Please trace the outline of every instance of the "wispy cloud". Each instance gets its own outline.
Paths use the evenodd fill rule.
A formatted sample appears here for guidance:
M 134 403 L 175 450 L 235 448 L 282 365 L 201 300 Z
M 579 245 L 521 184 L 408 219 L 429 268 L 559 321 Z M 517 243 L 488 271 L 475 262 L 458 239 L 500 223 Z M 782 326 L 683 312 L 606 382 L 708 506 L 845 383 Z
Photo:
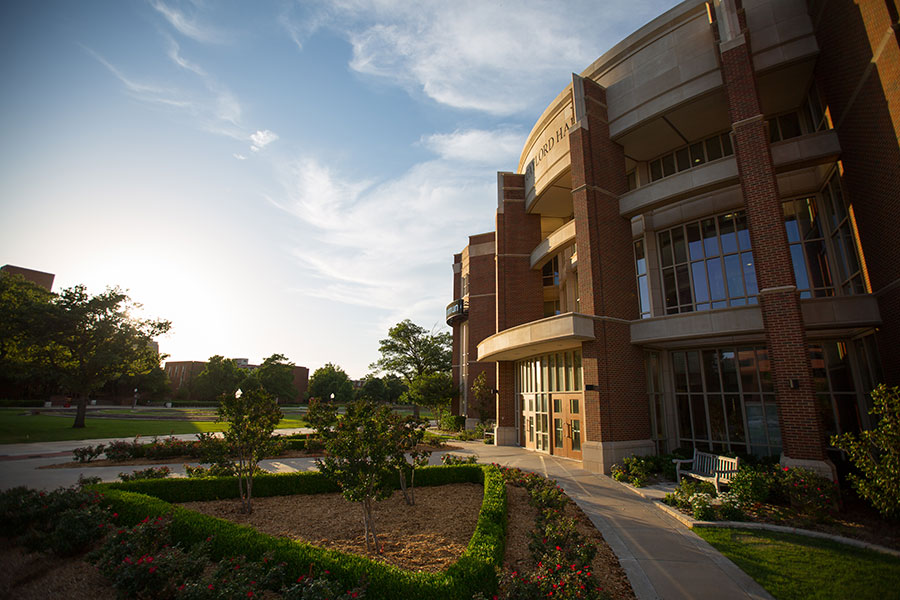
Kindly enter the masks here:
M 279 136 L 275 133 L 269 130 L 264 130 L 262 131 L 258 131 L 250 136 L 251 143 L 251 151 L 257 152 L 271 143 L 279 139 Z
M 307 10 L 302 17 L 284 18 L 282 24 L 298 44 L 297 32 L 308 34 L 311 28 L 324 25 L 337 31 L 351 43 L 354 51 L 349 66 L 359 73 L 388 80 L 417 94 L 422 94 L 441 104 L 498 115 L 510 115 L 539 109 L 566 84 L 570 71 L 585 67 L 623 37 L 623 23 L 650 19 L 671 6 L 675 0 L 633 0 L 626 3 L 573 0 L 564 4 L 525 0 L 516 3 L 514 9 L 507 5 L 479 0 L 422 0 L 411 10 L 408 2 L 401 0 L 336 0 L 312 14 Z
M 309 283 L 302 294 L 380 310 L 384 327 L 406 317 L 429 324 L 435 319 L 435 306 L 443 306 L 447 301 L 451 256 L 465 245 L 467 234 L 493 229 L 490 207 L 496 197 L 494 156 L 483 155 L 476 162 L 462 152 L 460 146 L 469 141 L 506 144 L 509 132 L 476 131 L 429 136 L 424 142 L 446 151 L 437 159 L 416 164 L 398 177 L 387 181 L 355 180 L 347 174 L 337 172 L 311 157 L 303 157 L 283 172 L 284 197 L 269 201 L 298 219 L 298 231 L 305 241 L 290 250 Z
M 242 160 L 247 160 L 247 157 L 241 154 L 237 153 L 233 153 L 233 157 L 239 160 L 244 161 Z
M 522 131 L 510 130 L 491 131 L 485 130 L 471 129 L 469 130 L 459 130 L 445 134 L 433 134 L 422 139 L 423 145 L 446 160 L 474 162 L 498 166 L 516 164 L 526 135 Z
M 150 5 L 168 21 L 170 25 L 183 35 L 188 37 L 196 41 L 207 43 L 221 43 L 225 41 L 225 36 L 221 33 L 210 27 L 204 26 L 198 23 L 195 19 L 189 18 L 181 11 L 168 5 L 160 0 L 151 0 Z

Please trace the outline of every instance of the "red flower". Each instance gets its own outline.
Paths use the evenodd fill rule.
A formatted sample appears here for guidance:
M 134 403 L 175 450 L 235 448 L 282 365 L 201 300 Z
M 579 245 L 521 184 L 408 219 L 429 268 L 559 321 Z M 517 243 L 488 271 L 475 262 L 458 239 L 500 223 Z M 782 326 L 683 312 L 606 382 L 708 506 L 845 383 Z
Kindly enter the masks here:
M 252 597 L 254 595 L 252 590 L 247 592 L 247 597 Z
M 213 590 L 211 589 L 215 589 L 214 588 L 213 584 L 209 584 L 208 587 L 208 589 Z
M 157 569 L 157 567 L 153 566 L 152 565 L 149 569 L 149 573 L 154 573 Z

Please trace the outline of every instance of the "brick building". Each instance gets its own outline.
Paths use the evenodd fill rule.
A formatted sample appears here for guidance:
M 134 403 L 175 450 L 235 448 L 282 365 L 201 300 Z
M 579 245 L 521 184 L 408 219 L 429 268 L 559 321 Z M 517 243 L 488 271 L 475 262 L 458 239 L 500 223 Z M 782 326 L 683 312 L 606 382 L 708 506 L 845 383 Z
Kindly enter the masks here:
M 900 53 L 898 13 L 882 1 L 687 0 L 639 29 L 581 72 L 543 112 L 527 139 L 516 172 L 499 173 L 495 232 L 472 236 L 463 252 L 454 257 L 454 301 L 446 310 L 454 335 L 454 377 L 462 392 L 458 410 L 467 416 L 474 373 L 489 372 L 496 395 L 496 442 L 574 458 L 602 473 L 625 456 L 687 447 L 780 456 L 782 462 L 832 472 L 839 455 L 829 449 L 829 435 L 869 427 L 867 392 L 879 382 L 900 385 L 900 357 L 889 351 L 900 342 L 900 144 Z

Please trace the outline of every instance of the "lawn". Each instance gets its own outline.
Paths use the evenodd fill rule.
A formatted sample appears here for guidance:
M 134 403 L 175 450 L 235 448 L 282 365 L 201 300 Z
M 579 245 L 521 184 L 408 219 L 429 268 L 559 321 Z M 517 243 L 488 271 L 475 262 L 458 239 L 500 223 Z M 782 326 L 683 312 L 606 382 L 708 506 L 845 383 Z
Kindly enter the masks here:
M 85 429 L 72 429 L 73 417 L 42 414 L 34 415 L 22 410 L 0 410 L 0 444 L 77 440 L 141 436 L 160 436 L 172 434 L 195 433 L 224 430 L 228 424 L 210 421 L 170 420 L 144 420 L 93 418 L 88 413 Z M 294 418 L 287 418 L 280 421 L 276 428 L 293 428 L 306 426 L 306 421 Z
M 827 540 L 777 532 L 720 528 L 694 528 L 695 532 L 736 564 L 759 583 L 778 600 L 800 600 L 810 598 L 842 600 L 848 598 L 858 600 L 896 597 L 897 583 L 900 579 L 900 558 Z

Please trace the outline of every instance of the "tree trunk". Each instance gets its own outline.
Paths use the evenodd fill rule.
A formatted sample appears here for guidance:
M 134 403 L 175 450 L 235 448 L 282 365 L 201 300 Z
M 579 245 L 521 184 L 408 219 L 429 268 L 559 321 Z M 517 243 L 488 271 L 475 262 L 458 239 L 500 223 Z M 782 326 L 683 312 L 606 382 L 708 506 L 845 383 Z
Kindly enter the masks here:
M 413 416 L 417 419 L 421 418 L 420 417 L 420 408 L 418 404 L 414 404 L 413 407 Z
M 75 419 L 73 426 L 73 428 L 85 428 L 85 423 L 87 400 L 87 394 L 79 394 L 77 400 L 77 407 Z
M 411 505 L 415 502 L 411 501 L 411 500 L 407 490 L 405 471 L 405 465 L 398 466 L 398 468 L 401 491 L 405 501 L 407 505 Z

